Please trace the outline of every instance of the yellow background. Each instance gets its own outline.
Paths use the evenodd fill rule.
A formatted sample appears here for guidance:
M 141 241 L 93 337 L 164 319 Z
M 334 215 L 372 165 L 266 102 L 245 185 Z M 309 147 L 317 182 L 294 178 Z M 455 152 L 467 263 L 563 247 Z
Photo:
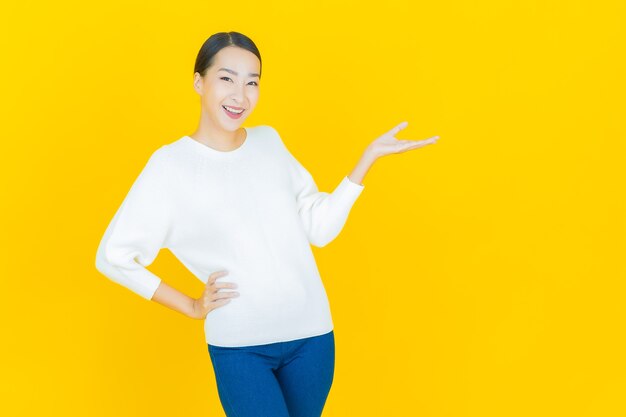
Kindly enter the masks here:
M 200 321 L 192 320 L 114 284 L 94 269 L 95 252 L 106 226 L 153 150 L 195 130 L 200 103 L 192 88 L 193 65 L 200 46 L 214 32 L 235 30 L 251 36 L 263 54 L 260 104 L 243 126 L 269 124 L 276 128 L 297 158 L 311 171 L 320 189 L 329 192 L 353 167 L 367 144 L 405 119 L 410 125 L 397 136 L 405 140 L 441 135 L 436 145 L 380 159 L 364 179 L 365 187 L 339 237 L 325 248 L 313 248 L 330 300 L 335 325 L 337 358 L 335 377 L 324 416 L 626 416 L 626 366 L 624 336 L 626 251 L 624 58 L 626 5 L 623 1 L 456 1 L 418 2 L 390 0 L 376 3 L 323 1 L 307 3 L 276 1 L 206 2 L 4 2 L 1 7 L 2 159 L 2 397 L 0 414 L 8 416 L 223 416 Z M 199 297 L 203 286 L 165 249 L 149 268 L 186 294 Z

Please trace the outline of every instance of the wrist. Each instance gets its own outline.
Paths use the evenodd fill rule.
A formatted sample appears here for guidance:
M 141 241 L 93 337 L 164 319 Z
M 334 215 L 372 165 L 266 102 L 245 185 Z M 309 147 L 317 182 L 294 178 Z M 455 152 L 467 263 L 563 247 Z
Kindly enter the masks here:
M 196 319 L 195 310 L 196 312 L 195 305 L 195 299 L 191 298 L 189 303 L 188 303 L 186 315 L 190 318 Z
M 370 163 L 372 163 L 381 156 L 375 152 L 374 149 L 369 146 L 365 149 L 362 158 L 365 160 Z

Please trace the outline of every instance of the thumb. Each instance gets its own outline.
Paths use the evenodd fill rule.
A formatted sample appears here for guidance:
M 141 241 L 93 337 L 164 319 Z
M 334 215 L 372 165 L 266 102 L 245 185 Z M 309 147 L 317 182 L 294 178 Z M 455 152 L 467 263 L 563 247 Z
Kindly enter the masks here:
M 404 121 L 402 122 L 390 130 L 388 133 L 389 134 L 393 136 L 394 136 L 401 130 L 407 127 L 408 126 L 408 122 L 406 121 Z

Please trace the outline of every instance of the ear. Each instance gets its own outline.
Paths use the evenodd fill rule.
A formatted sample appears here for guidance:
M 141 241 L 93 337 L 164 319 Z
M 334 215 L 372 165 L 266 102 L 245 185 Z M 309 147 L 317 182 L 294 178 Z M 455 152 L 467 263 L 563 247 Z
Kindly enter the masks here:
M 199 94 L 203 93 L 202 92 L 203 79 L 202 78 L 198 72 L 197 71 L 194 75 L 194 79 L 193 86 L 194 90 Z

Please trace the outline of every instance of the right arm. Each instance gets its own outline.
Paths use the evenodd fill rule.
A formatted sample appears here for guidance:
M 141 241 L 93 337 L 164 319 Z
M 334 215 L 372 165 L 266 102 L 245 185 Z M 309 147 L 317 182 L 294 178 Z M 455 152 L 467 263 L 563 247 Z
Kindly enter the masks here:
M 161 147 L 151 155 L 147 163 L 134 182 L 122 203 L 111 220 L 98 246 L 95 263 L 96 269 L 112 281 L 123 286 L 144 298 L 150 300 L 161 282 L 161 278 L 145 268 L 153 262 L 161 248 L 165 246 L 170 227 L 171 202 L 168 195 L 166 164 L 164 151 Z
M 218 293 L 217 288 L 231 288 L 235 284 L 215 283 L 215 279 L 220 277 L 219 273 L 212 274 L 208 281 L 202 297 L 195 299 L 186 295 L 165 283 L 162 279 L 146 268 L 153 262 L 161 248 L 167 247 L 171 224 L 172 195 L 167 191 L 173 189 L 167 182 L 173 180 L 168 173 L 167 156 L 163 147 L 153 153 L 110 222 L 98 247 L 95 263 L 96 269 L 108 278 L 148 300 L 153 300 L 188 317 L 203 319 L 210 310 L 224 304 L 223 297 L 236 296 L 237 293 Z

